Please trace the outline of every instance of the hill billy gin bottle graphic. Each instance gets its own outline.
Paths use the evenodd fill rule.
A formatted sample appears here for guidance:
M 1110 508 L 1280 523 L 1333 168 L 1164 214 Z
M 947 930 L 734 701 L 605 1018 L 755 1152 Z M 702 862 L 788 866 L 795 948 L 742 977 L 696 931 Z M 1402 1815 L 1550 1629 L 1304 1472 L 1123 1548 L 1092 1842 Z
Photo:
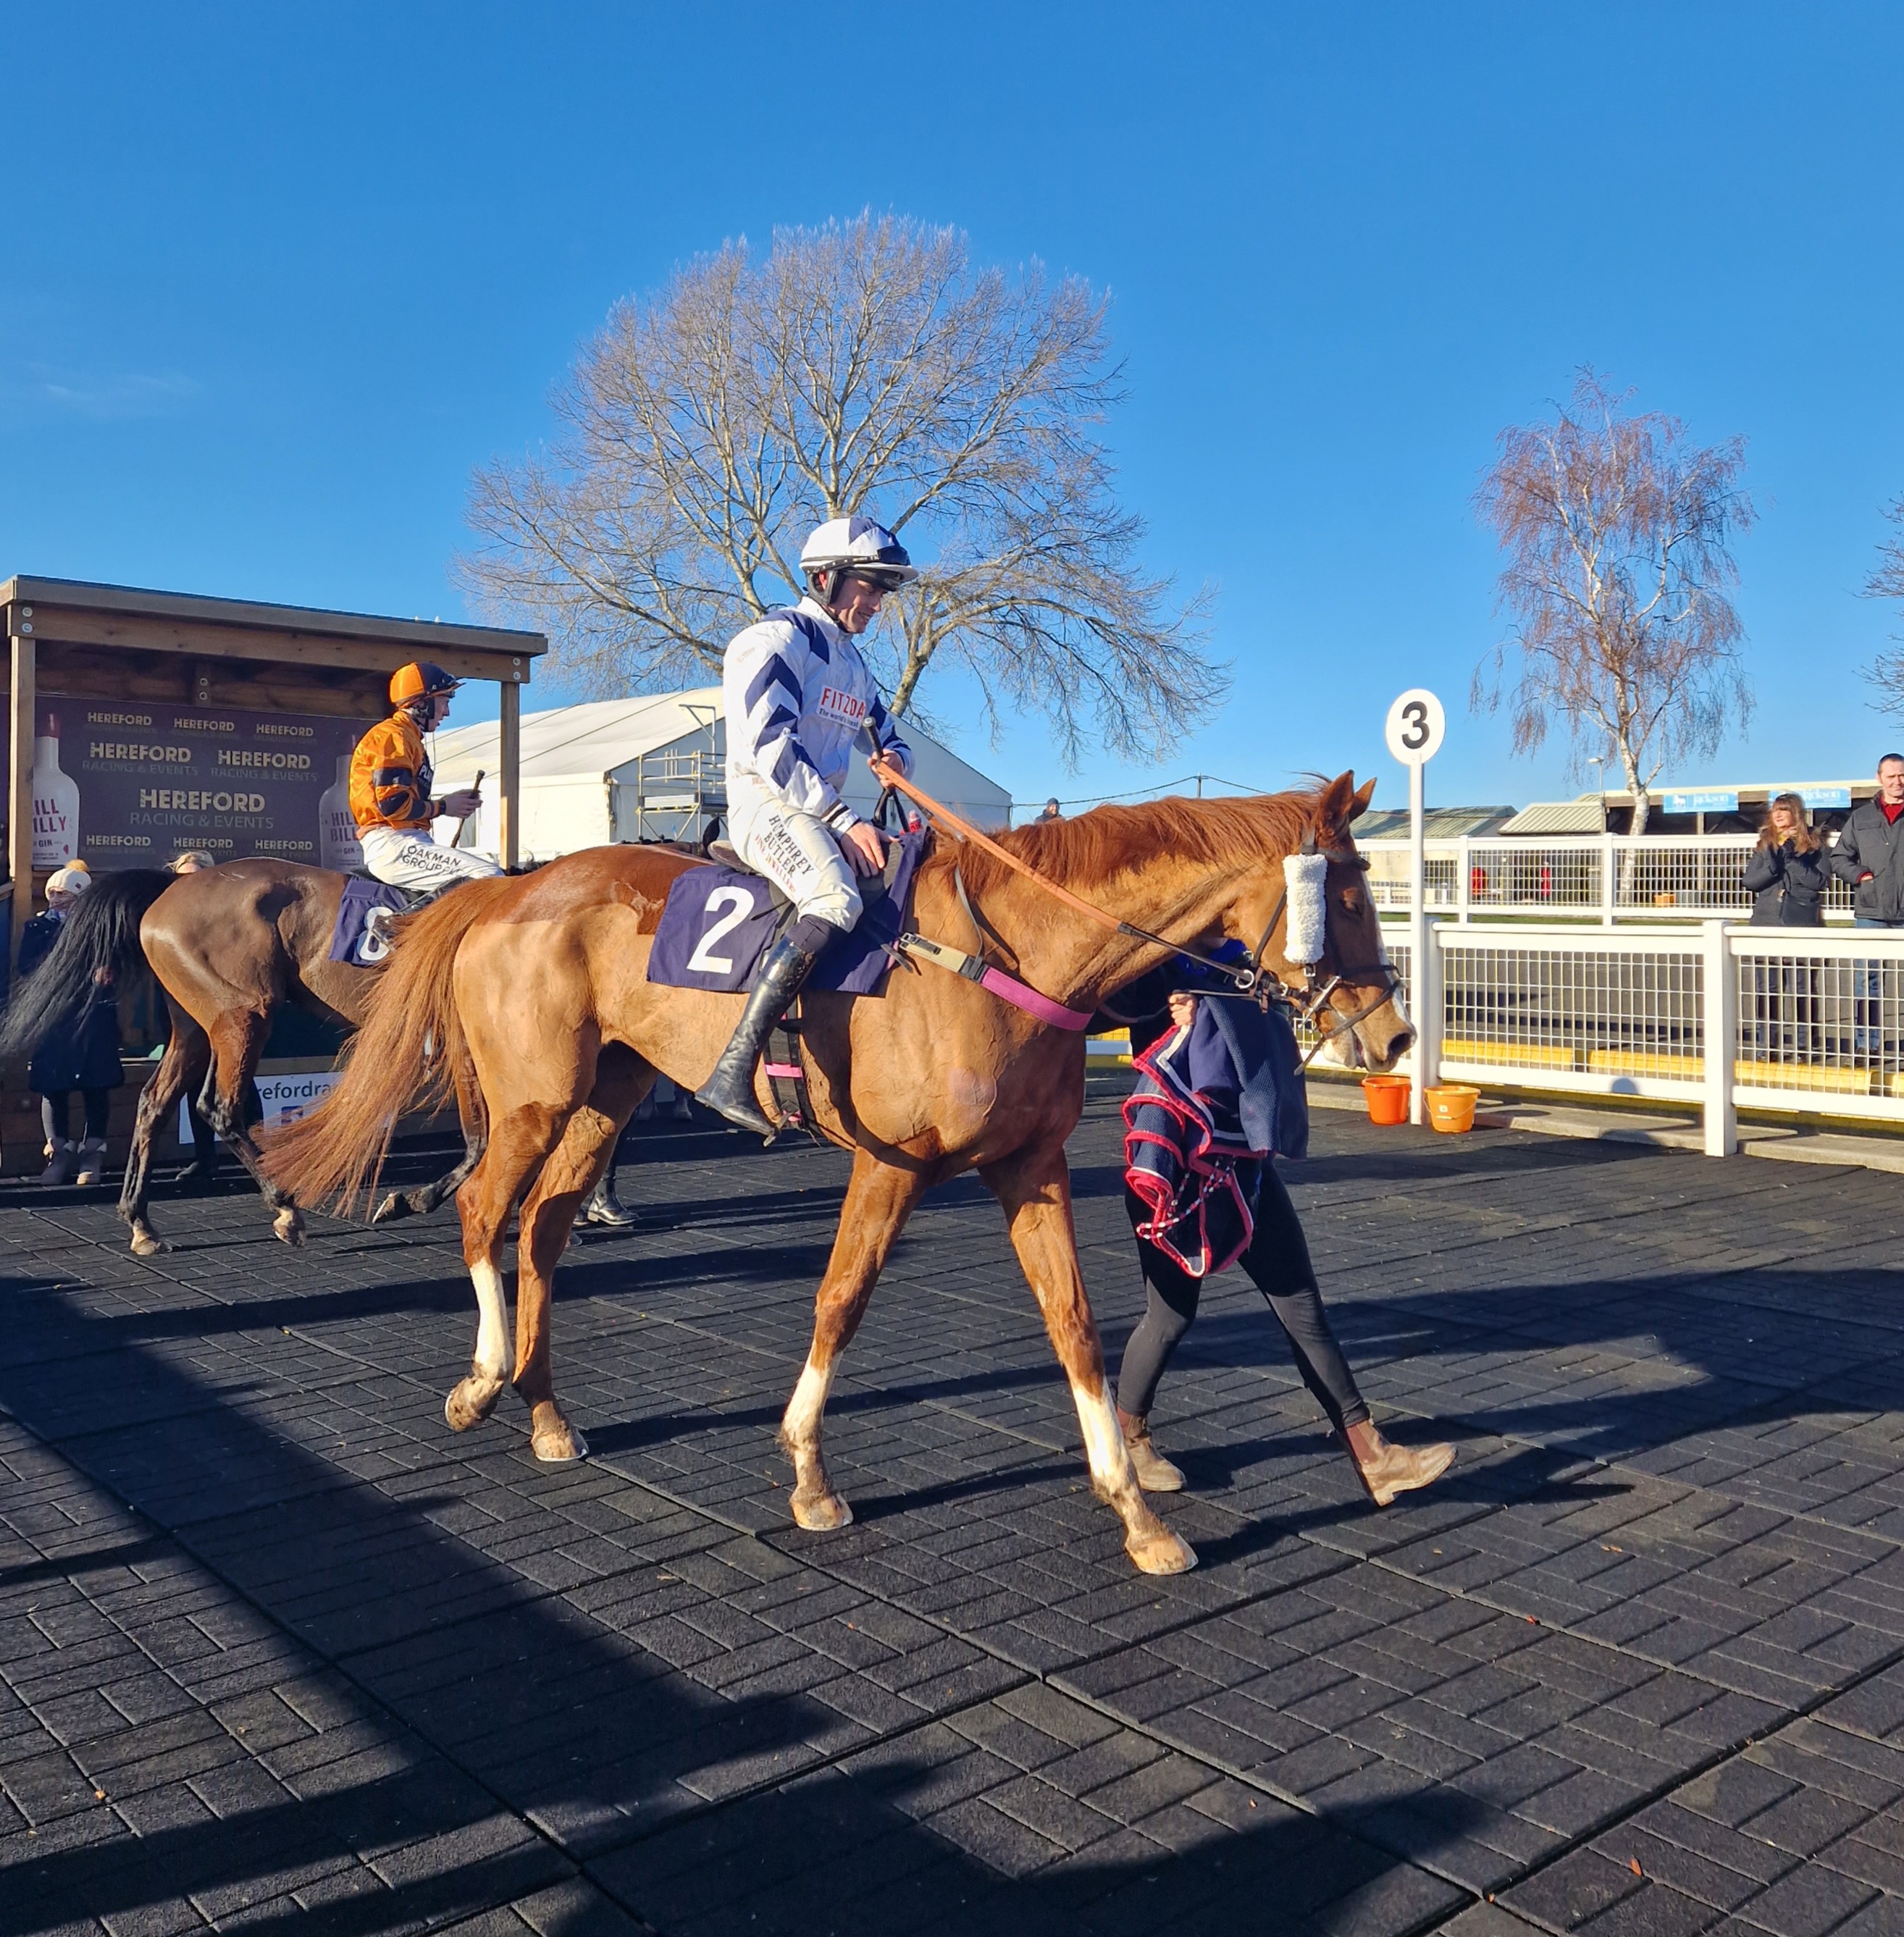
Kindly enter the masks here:
M 319 865 L 325 868 L 345 873 L 362 869 L 363 864 L 362 852 L 349 802 L 349 771 L 352 756 L 347 753 L 337 757 L 335 782 L 322 795 L 319 807 Z
M 76 859 L 79 836 L 79 791 L 76 783 L 61 770 L 59 762 L 59 720 L 56 713 L 42 713 L 38 724 L 32 783 L 33 826 L 32 865 L 37 869 L 55 869 Z

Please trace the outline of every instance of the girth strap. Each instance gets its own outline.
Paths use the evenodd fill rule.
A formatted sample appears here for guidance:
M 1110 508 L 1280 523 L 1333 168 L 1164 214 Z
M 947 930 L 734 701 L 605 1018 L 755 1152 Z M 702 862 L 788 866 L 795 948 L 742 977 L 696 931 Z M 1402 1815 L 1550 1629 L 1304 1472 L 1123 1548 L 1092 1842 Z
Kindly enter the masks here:
M 823 1141 L 815 1126 L 800 1042 L 802 1020 L 800 999 L 797 996 L 790 1010 L 771 1032 L 763 1065 L 775 1107 L 785 1129 L 805 1131 L 816 1144 Z

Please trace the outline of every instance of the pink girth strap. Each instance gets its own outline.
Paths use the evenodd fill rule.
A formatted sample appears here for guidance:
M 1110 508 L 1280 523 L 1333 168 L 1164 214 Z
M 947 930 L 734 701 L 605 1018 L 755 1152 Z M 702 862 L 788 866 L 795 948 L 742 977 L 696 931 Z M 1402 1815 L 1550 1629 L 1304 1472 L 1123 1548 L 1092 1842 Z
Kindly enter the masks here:
M 914 955 L 979 986 L 1045 1025 L 1075 1032 L 1086 1030 L 1093 1018 L 1093 1012 L 1069 1008 L 1007 973 L 956 947 L 908 932 L 899 936 L 890 950 L 896 956 Z
M 987 966 L 978 979 L 980 985 L 996 996 L 1047 1025 L 1072 1031 L 1085 1031 L 1093 1019 L 1093 1012 L 1077 1011 L 1065 1006 L 995 967 Z

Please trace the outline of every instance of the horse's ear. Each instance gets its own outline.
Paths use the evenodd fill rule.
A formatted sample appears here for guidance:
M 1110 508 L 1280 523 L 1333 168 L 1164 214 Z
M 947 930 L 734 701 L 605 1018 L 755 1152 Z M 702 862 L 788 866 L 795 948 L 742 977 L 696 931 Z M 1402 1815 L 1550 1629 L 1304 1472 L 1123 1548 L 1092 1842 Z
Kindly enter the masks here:
M 1314 817 L 1315 826 L 1326 832 L 1344 828 L 1357 809 L 1354 805 L 1355 780 L 1351 769 L 1326 784 L 1319 795 Z
M 1359 817 L 1368 809 L 1376 787 L 1376 777 L 1372 777 L 1353 795 L 1348 816 L 1350 822 Z

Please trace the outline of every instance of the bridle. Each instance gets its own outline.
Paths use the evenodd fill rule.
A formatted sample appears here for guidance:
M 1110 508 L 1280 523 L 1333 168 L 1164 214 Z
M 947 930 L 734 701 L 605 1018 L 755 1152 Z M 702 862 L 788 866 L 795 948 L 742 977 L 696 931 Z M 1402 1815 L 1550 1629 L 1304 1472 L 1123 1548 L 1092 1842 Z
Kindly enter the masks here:
M 1263 932 L 1247 958 L 1249 984 L 1239 984 L 1239 992 L 1256 995 L 1258 1000 L 1283 1002 L 1296 1014 L 1303 1026 L 1315 1032 L 1317 1039 L 1301 1061 L 1304 1069 L 1328 1044 L 1353 1032 L 1355 1027 L 1393 999 L 1402 982 L 1399 972 L 1385 958 L 1371 963 L 1336 968 L 1318 985 L 1316 971 L 1326 961 L 1330 941 L 1325 905 L 1324 956 L 1315 964 L 1303 965 L 1305 986 L 1294 990 L 1272 970 L 1266 973 L 1272 988 L 1265 990 L 1261 958 L 1283 918 L 1287 903 L 1287 884 L 1278 893 Z M 1366 875 L 1370 861 L 1351 847 L 1320 848 L 1311 832 L 1305 834 L 1299 852 L 1309 855 L 1320 852 L 1331 865 L 1354 867 Z M 1372 978 L 1376 986 L 1366 1002 L 1346 1017 L 1328 1007 L 1330 999 L 1339 988 L 1362 987 Z M 1317 1019 L 1326 1014 L 1334 1026 L 1321 1029 Z
M 1302 1060 L 1302 1066 L 1391 999 L 1401 985 L 1400 974 L 1386 960 L 1335 969 L 1318 985 L 1315 971 L 1326 962 L 1330 941 L 1325 906 L 1324 955 L 1317 963 L 1305 966 L 1305 986 L 1294 990 L 1274 971 L 1263 968 L 1263 958 L 1287 907 L 1287 885 L 1280 890 L 1262 934 L 1241 962 L 1224 961 L 1167 939 L 1101 910 L 1047 877 L 896 774 L 887 781 L 875 818 L 893 791 L 902 793 L 964 840 L 969 841 L 1066 905 L 1101 926 L 1197 964 L 1229 981 L 1235 996 L 1289 1005 L 1318 1038 Z M 1305 834 L 1301 853 L 1322 853 L 1330 863 L 1369 871 L 1370 862 L 1351 847 L 1320 849 L 1312 831 Z M 1327 1008 L 1330 998 L 1340 987 L 1362 986 L 1370 978 L 1377 984 L 1368 1001 L 1346 1017 Z M 954 878 L 961 905 L 978 935 L 981 953 L 990 927 L 973 905 L 956 862 Z M 1317 1019 L 1326 1012 L 1335 1026 L 1320 1029 Z

